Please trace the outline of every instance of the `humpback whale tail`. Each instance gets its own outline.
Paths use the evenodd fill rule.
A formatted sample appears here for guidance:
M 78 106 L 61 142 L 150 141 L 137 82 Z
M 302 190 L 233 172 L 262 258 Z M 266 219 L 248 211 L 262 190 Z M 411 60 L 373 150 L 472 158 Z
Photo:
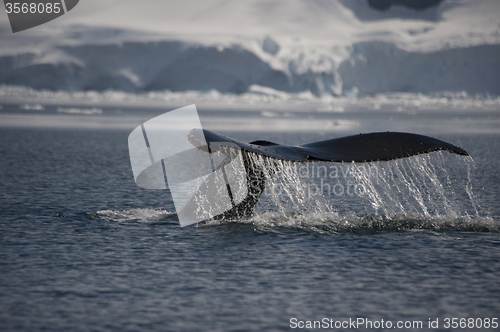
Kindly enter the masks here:
M 299 146 L 290 146 L 262 140 L 245 143 L 211 131 L 199 129 L 192 129 L 187 140 L 196 147 L 210 153 L 222 153 L 227 159 L 225 163 L 221 163 L 214 171 L 222 170 L 224 179 L 228 180 L 223 167 L 233 160 L 231 156 L 235 149 L 239 150 L 244 170 L 243 181 L 246 188 L 246 194 L 241 200 L 235 201 L 234 185 L 226 181 L 227 191 L 231 200 L 232 207 L 221 213 L 210 218 L 218 220 L 228 218 L 243 217 L 252 215 L 254 208 L 263 192 L 270 173 L 265 171 L 266 164 L 256 163 L 254 158 L 250 158 L 251 154 L 263 156 L 270 167 L 274 159 L 298 162 L 327 161 L 334 162 L 360 162 L 387 161 L 441 150 L 460 155 L 468 156 L 467 152 L 461 148 L 446 142 L 431 137 L 410 133 L 386 132 L 363 134 L 315 142 Z M 193 210 L 201 197 L 194 195 L 183 209 Z M 205 195 L 209 193 L 200 191 L 198 194 Z M 205 146 L 200 142 L 206 142 Z
M 211 131 L 192 128 L 202 128 L 195 105 L 190 105 L 161 115 L 149 120 L 133 130 L 128 138 L 130 159 L 135 181 L 138 186 L 147 189 L 170 189 L 170 191 L 181 226 L 208 220 L 251 215 L 268 182 L 277 168 L 278 161 L 303 163 L 312 161 L 353 162 L 387 161 L 442 150 L 461 155 L 468 155 L 466 151 L 454 145 L 429 137 L 415 134 L 391 132 L 363 134 L 315 142 L 298 146 L 290 146 L 262 140 L 245 143 Z

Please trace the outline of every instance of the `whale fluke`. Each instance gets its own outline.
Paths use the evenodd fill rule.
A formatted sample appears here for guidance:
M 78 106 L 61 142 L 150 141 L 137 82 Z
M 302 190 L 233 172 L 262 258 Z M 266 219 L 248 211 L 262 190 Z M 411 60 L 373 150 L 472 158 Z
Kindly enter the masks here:
M 221 153 L 226 156 L 226 162 L 221 163 L 214 171 L 220 170 L 224 173 L 224 168 L 231 160 L 230 156 L 235 147 L 241 149 L 242 163 L 244 170 L 244 179 L 246 191 L 245 197 L 235 203 L 233 198 L 235 194 L 231 186 L 226 180 L 227 190 L 232 203 L 232 207 L 217 215 L 213 215 L 210 219 L 222 219 L 243 217 L 252 215 L 254 208 L 265 188 L 268 176 L 272 176 L 272 170 L 263 170 L 267 166 L 253 162 L 248 153 L 254 153 L 274 159 L 301 162 L 326 161 L 333 162 L 362 162 L 387 161 L 442 150 L 460 155 L 469 156 L 465 150 L 449 143 L 430 137 L 416 134 L 393 132 L 387 132 L 362 134 L 315 142 L 298 146 L 290 146 L 262 140 L 246 143 L 208 130 L 194 129 L 189 132 L 188 140 L 191 144 L 201 150 L 210 154 Z M 200 197 L 208 195 L 208 190 L 201 190 L 199 196 L 194 196 L 186 205 L 186 209 L 193 210 L 196 206 L 196 201 L 202 200 Z
M 332 162 L 363 162 L 386 161 L 442 150 L 460 155 L 469 156 L 466 151 L 452 144 L 430 137 L 410 133 L 386 132 L 362 134 L 320 141 L 297 146 L 291 146 L 263 140 L 258 140 L 246 143 L 202 128 L 195 105 L 190 105 L 161 115 L 147 121 L 133 130 L 128 137 L 129 152 L 133 175 L 137 185 L 146 189 L 161 189 L 170 191 L 181 226 L 215 219 L 236 218 L 251 215 L 270 180 L 285 167 L 298 163 L 319 161 Z
M 207 130 L 195 129 L 190 134 L 197 135 L 203 134 L 207 143 L 225 143 L 235 144 L 244 150 L 282 160 L 299 161 L 363 162 L 382 161 L 387 161 L 441 150 L 464 156 L 470 155 L 464 149 L 443 141 L 430 137 L 416 134 L 395 132 L 385 132 L 362 134 L 315 142 L 297 146 L 291 146 L 260 140 L 247 143 Z

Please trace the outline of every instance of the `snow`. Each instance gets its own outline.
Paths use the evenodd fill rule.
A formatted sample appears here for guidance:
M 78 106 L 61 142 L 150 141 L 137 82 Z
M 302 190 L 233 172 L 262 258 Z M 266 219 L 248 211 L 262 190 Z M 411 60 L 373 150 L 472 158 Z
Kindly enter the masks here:
M 167 92 L 173 95 L 178 92 L 197 91 L 202 94 L 221 93 L 230 100 L 232 94 L 258 95 L 267 94 L 270 99 L 279 98 L 284 93 L 292 99 L 298 94 L 309 93 L 318 98 L 325 96 L 344 96 L 352 98 L 381 93 L 404 92 L 432 94 L 445 91 L 500 95 L 500 0 L 445 0 L 439 6 L 420 11 L 394 6 L 384 13 L 371 9 L 365 0 L 274 0 L 223 1 L 219 0 L 163 1 L 108 0 L 104 1 L 82 1 L 70 12 L 58 19 L 36 28 L 13 34 L 8 26 L 6 13 L 0 10 L 0 84 L 30 87 L 37 90 L 92 91 L 123 91 L 129 93 Z
M 57 110 L 58 113 L 77 114 L 83 114 L 88 115 L 97 114 L 101 114 L 103 113 L 102 109 L 96 108 L 91 108 L 85 109 L 73 107 L 69 108 L 63 108 L 59 107 Z
M 5 104 L 15 104 L 23 101 L 19 108 L 29 110 L 42 110 L 49 105 L 73 105 L 83 109 L 94 108 L 96 104 L 105 107 L 132 107 L 165 108 L 172 109 L 189 104 L 194 104 L 206 109 L 231 110 L 250 110 L 261 109 L 272 112 L 285 110 L 290 113 L 308 111 L 322 113 L 331 113 L 356 112 L 360 110 L 368 111 L 403 112 L 410 114 L 431 111 L 437 111 L 444 113 L 474 112 L 478 111 L 496 113 L 500 110 L 500 96 L 494 96 L 482 94 L 470 95 L 465 91 L 427 94 L 403 93 L 391 93 L 377 94 L 355 98 L 348 96 L 339 97 L 326 95 L 318 98 L 309 91 L 290 93 L 279 91 L 256 85 L 251 86 L 248 92 L 240 94 L 223 94 L 216 90 L 202 91 L 160 91 L 136 93 L 113 90 L 101 91 L 65 91 L 37 90 L 27 87 L 0 85 L 0 101 Z

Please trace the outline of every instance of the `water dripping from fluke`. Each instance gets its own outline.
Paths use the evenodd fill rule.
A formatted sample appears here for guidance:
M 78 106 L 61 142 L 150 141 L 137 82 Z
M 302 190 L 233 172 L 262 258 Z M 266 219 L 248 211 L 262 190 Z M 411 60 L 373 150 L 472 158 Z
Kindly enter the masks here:
M 272 159 L 256 154 L 249 154 L 252 164 L 264 170 L 267 182 L 253 216 L 245 218 L 228 218 L 231 222 L 251 223 L 259 227 L 284 227 L 324 233 L 351 232 L 371 233 L 416 230 L 480 232 L 500 232 L 500 226 L 485 213 L 481 213 L 479 200 L 472 190 L 472 174 L 473 160 L 469 157 L 451 155 L 440 151 L 391 161 L 381 161 L 365 163 L 347 163 L 319 162 L 303 163 Z

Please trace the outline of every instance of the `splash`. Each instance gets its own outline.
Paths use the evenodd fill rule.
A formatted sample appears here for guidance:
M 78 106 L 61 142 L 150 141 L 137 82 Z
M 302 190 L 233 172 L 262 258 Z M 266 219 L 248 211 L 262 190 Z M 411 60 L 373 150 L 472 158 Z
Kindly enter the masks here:
M 473 162 L 472 158 L 453 155 L 439 151 L 391 161 L 383 161 L 367 163 L 345 163 L 317 162 L 301 163 L 272 159 L 256 154 L 249 154 L 250 163 L 261 168 L 267 180 L 266 188 L 262 195 L 252 218 L 239 220 L 237 222 L 250 223 L 260 227 L 287 227 L 329 232 L 360 230 L 368 230 L 375 231 L 420 229 L 474 231 L 499 231 L 498 225 L 482 211 L 479 200 L 472 190 L 472 176 Z
M 97 211 L 93 216 L 103 220 L 109 221 L 120 222 L 142 222 L 149 223 L 169 221 L 173 218 L 176 214 L 165 210 L 145 209 L 132 209 L 130 210 L 123 210 L 119 211 L 115 210 L 105 210 Z M 174 219 L 177 224 L 177 221 L 174 217 Z
M 334 212 L 325 213 L 307 214 L 290 213 L 282 214 L 274 212 L 263 212 L 247 219 L 241 219 L 237 221 L 239 223 L 248 224 L 258 229 L 264 230 L 275 229 L 279 228 L 303 231 L 308 233 L 331 234 L 340 234 L 344 233 L 359 234 L 372 234 L 388 232 L 417 231 L 432 231 L 489 232 L 500 233 L 500 224 L 487 217 L 480 217 L 476 218 L 464 217 L 451 218 L 447 217 L 426 217 L 419 215 L 395 216 L 390 217 L 383 215 L 353 215 L 341 216 Z M 218 221 L 207 225 L 213 226 L 222 224 Z
M 500 224 L 485 213 L 473 191 L 473 175 L 474 163 L 472 158 L 453 155 L 445 152 L 435 152 L 397 160 L 366 163 L 348 163 L 316 162 L 300 163 L 270 158 L 249 152 L 248 156 L 253 168 L 261 170 L 266 180 L 266 187 L 259 200 L 253 216 L 246 218 L 215 220 L 197 224 L 198 227 L 225 226 L 229 227 L 233 224 L 244 224 L 263 230 L 289 229 L 324 234 L 352 233 L 357 234 L 422 230 L 437 231 L 500 232 Z M 137 222 L 146 223 L 165 222 L 178 225 L 177 215 L 170 211 L 149 209 L 132 209 L 123 211 L 107 210 L 98 211 L 95 215 L 99 219 L 117 222 Z

